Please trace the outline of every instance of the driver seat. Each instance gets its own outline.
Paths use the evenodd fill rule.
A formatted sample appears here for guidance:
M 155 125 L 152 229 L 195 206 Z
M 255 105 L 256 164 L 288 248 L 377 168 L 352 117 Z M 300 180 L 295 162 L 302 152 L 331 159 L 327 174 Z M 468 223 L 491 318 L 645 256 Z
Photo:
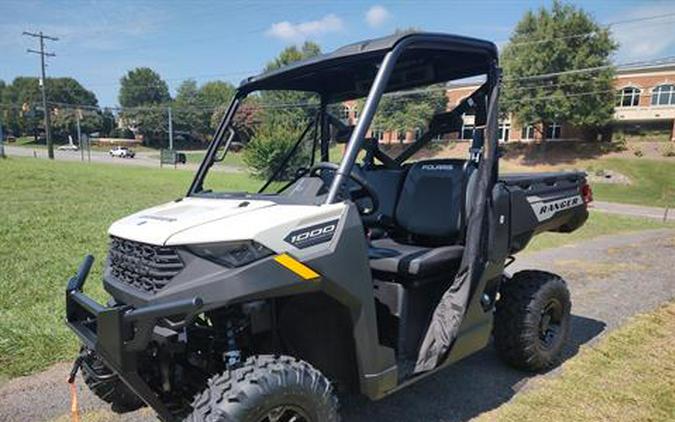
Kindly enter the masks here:
M 420 162 L 413 164 L 406 175 L 395 211 L 395 219 L 398 227 L 404 230 L 404 235 L 395 239 L 387 238 L 372 240 L 369 250 L 370 266 L 376 276 L 383 279 L 408 280 L 443 274 L 458 267 L 465 248 L 460 244 L 464 226 L 466 165 L 464 160 L 443 159 Z

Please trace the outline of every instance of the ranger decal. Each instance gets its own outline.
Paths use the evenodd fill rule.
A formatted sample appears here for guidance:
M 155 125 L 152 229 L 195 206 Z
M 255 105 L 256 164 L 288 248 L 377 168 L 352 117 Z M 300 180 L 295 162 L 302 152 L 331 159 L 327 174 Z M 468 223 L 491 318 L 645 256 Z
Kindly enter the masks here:
M 302 249 L 330 241 L 336 231 L 339 220 L 335 219 L 330 221 L 310 226 L 295 230 L 288 234 L 283 240 L 299 249 Z
M 549 219 L 559 211 L 569 209 L 583 204 L 583 201 L 580 195 L 548 201 L 542 201 L 534 202 L 531 200 L 531 206 L 539 222 Z

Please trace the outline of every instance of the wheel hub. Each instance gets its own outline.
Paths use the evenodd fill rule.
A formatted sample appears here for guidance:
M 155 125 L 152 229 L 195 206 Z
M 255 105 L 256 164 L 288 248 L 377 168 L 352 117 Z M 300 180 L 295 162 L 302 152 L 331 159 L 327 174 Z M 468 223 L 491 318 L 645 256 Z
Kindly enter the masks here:
M 281 405 L 270 410 L 265 417 L 260 420 L 260 422 L 310 422 L 310 419 L 302 409 L 296 406 L 288 405 Z
M 541 317 L 539 325 L 539 338 L 545 348 L 551 347 L 560 329 L 560 325 L 562 320 L 563 308 L 561 303 L 555 299 L 551 299 L 544 307 L 541 313 Z

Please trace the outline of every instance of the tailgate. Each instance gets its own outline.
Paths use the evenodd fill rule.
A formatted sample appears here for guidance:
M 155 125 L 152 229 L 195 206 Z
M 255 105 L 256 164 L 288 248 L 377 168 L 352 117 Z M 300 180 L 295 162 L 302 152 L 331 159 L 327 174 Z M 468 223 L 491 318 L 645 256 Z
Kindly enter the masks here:
M 514 253 L 524 248 L 534 235 L 546 231 L 571 232 L 582 226 L 588 216 L 587 205 L 583 196 L 582 188 L 586 183 L 586 174 L 582 172 L 558 172 L 550 173 L 505 174 L 500 176 L 500 180 L 510 193 L 511 217 L 511 252 Z

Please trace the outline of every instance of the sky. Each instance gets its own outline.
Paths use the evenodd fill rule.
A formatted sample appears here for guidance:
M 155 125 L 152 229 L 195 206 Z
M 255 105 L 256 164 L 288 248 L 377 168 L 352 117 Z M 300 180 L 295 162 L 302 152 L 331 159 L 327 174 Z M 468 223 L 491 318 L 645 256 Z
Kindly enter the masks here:
M 551 0 L 473 0 L 469 1 L 435 0 L 369 2 L 348 0 L 334 1 L 287 0 L 213 1 L 142 0 L 132 1 L 58 1 L 0 0 L 0 79 L 9 82 L 17 76 L 37 76 L 39 72 L 39 56 L 26 53 L 27 48 L 37 48 L 37 39 L 20 35 L 25 31 L 40 31 L 59 38 L 57 42 L 47 42 L 48 50 L 57 56 L 48 60 L 48 76 L 71 76 L 96 93 L 101 106 L 118 105 L 119 80 L 128 70 L 141 66 L 153 67 L 168 83 L 173 96 L 181 81 L 191 78 L 200 83 L 217 79 L 237 84 L 245 77 L 257 73 L 285 47 L 308 40 L 315 41 L 327 52 L 348 43 L 390 34 L 397 28 L 415 28 L 484 38 L 502 45 L 507 41 L 513 28 L 526 10 L 551 5 Z M 618 63 L 675 56 L 675 1 L 622 0 L 580 1 L 572 2 L 584 8 L 599 22 L 604 24 L 642 17 L 671 14 L 661 19 L 616 25 L 611 28 L 621 46 L 614 59 Z

